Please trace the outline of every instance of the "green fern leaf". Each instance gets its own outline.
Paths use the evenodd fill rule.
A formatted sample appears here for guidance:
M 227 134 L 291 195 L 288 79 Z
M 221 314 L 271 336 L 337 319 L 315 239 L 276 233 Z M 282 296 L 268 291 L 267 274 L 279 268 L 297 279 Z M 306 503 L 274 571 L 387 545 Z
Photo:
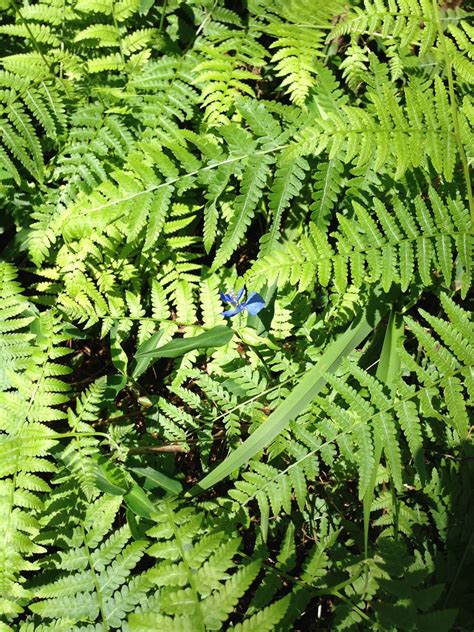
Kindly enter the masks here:
M 333 160 L 326 162 L 320 162 L 317 167 L 315 174 L 315 179 L 313 197 L 313 202 L 310 208 L 312 212 L 311 218 L 317 228 L 323 230 L 327 228 L 330 218 L 330 213 L 333 209 L 342 185 L 343 163 L 335 157 Z
M 280 620 L 282 619 L 288 607 L 289 598 L 284 598 L 275 602 L 242 622 L 228 628 L 236 632 L 252 632 L 256 630 L 264 632 L 270 632 L 275 629 Z
M 395 408 L 399 422 L 408 443 L 412 457 L 415 463 L 421 478 L 424 482 L 426 475 L 424 461 L 423 438 L 421 428 L 421 423 L 418 414 L 417 408 L 414 402 L 409 400 L 405 400 L 397 404 Z
M 211 596 L 206 602 L 206 611 L 204 615 L 204 620 L 205 624 L 208 629 L 218 629 L 223 622 L 227 619 L 229 614 L 233 611 L 238 600 L 244 593 L 258 574 L 260 565 L 258 561 L 254 561 L 238 570 L 231 578 L 227 580 L 219 592 Z
M 260 256 L 264 256 L 273 251 L 277 243 L 279 237 L 282 214 L 292 198 L 297 194 L 299 190 L 306 171 L 309 167 L 308 163 L 303 159 L 299 158 L 286 162 L 284 154 L 277 165 L 274 182 L 274 184 L 269 194 L 269 207 L 272 213 L 272 222 L 270 230 L 262 237 L 260 247 Z
M 396 429 L 392 416 L 384 412 L 380 412 L 375 417 L 373 421 L 373 432 L 377 434 L 383 446 L 383 450 L 387 459 L 395 487 L 400 492 L 402 488 L 402 469 L 401 456 Z
M 229 225 L 225 233 L 220 246 L 217 251 L 213 265 L 214 270 L 226 263 L 239 244 L 246 232 L 260 200 L 261 191 L 265 185 L 269 172 L 269 168 L 270 158 L 263 156 L 256 158 L 250 158 L 242 179 L 241 192 L 235 201 L 235 209 Z
M 363 499 L 369 486 L 374 465 L 373 445 L 369 426 L 363 423 L 358 422 L 354 430 L 354 436 L 356 440 L 358 448 L 357 459 L 358 463 L 359 485 L 359 500 Z

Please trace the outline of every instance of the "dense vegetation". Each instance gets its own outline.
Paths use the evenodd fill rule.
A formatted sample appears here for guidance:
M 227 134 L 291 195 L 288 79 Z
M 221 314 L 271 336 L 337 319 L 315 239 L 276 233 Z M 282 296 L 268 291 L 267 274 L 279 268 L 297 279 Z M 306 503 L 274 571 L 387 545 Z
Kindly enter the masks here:
M 399 630 L 425 631 L 472 630 L 474 615 L 474 458 L 472 420 L 474 331 L 470 311 L 473 198 L 469 177 L 474 109 L 468 95 L 474 79 L 472 28 L 464 3 L 425 0 L 0 0 L 0 351 L 0 631 L 178 631 Z

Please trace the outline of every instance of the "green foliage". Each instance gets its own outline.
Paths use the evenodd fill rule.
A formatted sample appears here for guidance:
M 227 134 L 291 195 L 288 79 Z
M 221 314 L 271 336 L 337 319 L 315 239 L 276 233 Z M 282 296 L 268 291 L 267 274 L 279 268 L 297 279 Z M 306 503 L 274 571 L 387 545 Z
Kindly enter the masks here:
M 7 365 L 0 395 L 0 431 L 1 476 L 0 512 L 2 519 L 2 555 L 0 569 L 0 581 L 2 588 L 2 612 L 10 616 L 22 611 L 22 603 L 28 599 L 29 592 L 24 586 L 23 572 L 37 570 L 38 562 L 31 562 L 26 558 L 46 551 L 35 541 L 41 530 L 40 521 L 44 499 L 50 490 L 47 476 L 57 470 L 48 453 L 54 445 L 55 431 L 48 424 L 62 420 L 66 416 L 57 406 L 68 401 L 68 386 L 63 377 L 71 372 L 68 368 L 56 361 L 69 353 L 69 349 L 62 344 L 66 340 L 57 314 L 47 311 L 36 317 L 28 316 L 28 302 L 21 297 L 12 266 L 2 263 L 1 299 L 5 309 L 2 313 L 2 342 L 7 350 Z
M 145 575 L 136 577 L 133 584 L 126 585 L 128 575 L 136 566 L 143 555 L 146 547 L 146 541 L 131 540 L 131 534 L 127 525 L 109 533 L 121 503 L 121 497 L 102 497 L 89 504 L 87 510 L 82 502 L 83 515 L 70 516 L 67 523 L 61 526 L 70 528 L 70 533 L 64 538 L 59 552 L 44 564 L 46 577 L 50 567 L 56 570 L 53 581 L 43 583 L 39 575 L 35 590 L 38 600 L 31 609 L 42 620 L 54 620 L 64 627 L 94 621 L 99 617 L 112 628 L 120 629 L 122 621 L 126 615 L 142 598 L 149 584 Z
M 0 630 L 27 632 L 54 630 L 269 630 L 468 630 L 472 625 L 472 585 L 474 340 L 471 314 L 473 199 L 470 169 L 472 161 L 472 33 L 466 2 L 440 3 L 429 0 L 312 1 L 136 0 L 0 2 L 0 353 Z M 258 292 L 267 304 L 256 316 L 244 310 L 227 320 L 219 292 Z
M 135 614 L 130 617 L 130 629 L 141 630 L 158 625 L 173 629 L 219 630 L 258 574 L 260 564 L 258 560 L 237 565 L 234 559 L 240 547 L 240 538 L 226 530 L 220 530 L 216 524 L 211 532 L 203 514 L 197 513 L 189 508 L 180 509 L 168 502 L 158 509 L 157 523 L 147 534 L 153 539 L 148 553 L 159 560 L 150 573 L 154 587 L 161 588 L 159 599 L 154 596 Z M 274 604 L 273 609 L 261 612 L 261 624 L 267 630 L 281 618 L 284 612 L 284 604 Z M 252 625 L 251 621 L 243 619 L 241 627 Z
M 457 285 L 465 296 L 470 286 L 471 254 L 471 223 L 469 213 L 460 200 L 448 200 L 444 203 L 435 191 L 431 189 L 431 209 L 421 197 L 416 198 L 411 209 L 407 208 L 398 198 L 393 199 L 393 211 L 389 210 L 377 197 L 372 200 L 373 207 L 371 215 L 358 201 L 353 201 L 353 212 L 349 214 L 337 213 L 338 230 L 329 235 L 315 224 L 309 224 L 309 230 L 302 234 L 299 243 L 292 241 L 259 259 L 247 275 L 248 282 L 260 287 L 263 281 L 277 284 L 281 287 L 288 283 L 297 284 L 300 291 L 306 290 L 317 278 L 319 285 L 326 287 L 332 281 L 339 292 L 343 292 L 349 284 L 360 288 L 369 279 L 371 283 L 380 283 L 387 293 L 395 282 L 404 292 L 415 283 L 430 286 L 433 282 L 433 275 L 441 277 L 446 288 L 451 286 L 454 260 L 456 264 Z
M 11 177 L 19 184 L 21 169 L 25 170 L 38 181 L 43 181 L 45 168 L 44 151 L 38 134 L 44 134 L 51 140 L 56 140 L 66 122 L 63 100 L 56 86 L 45 76 L 35 80 L 18 76 L 4 69 L 0 74 L 0 101 L 1 107 L 0 130 L 0 165 L 2 178 Z

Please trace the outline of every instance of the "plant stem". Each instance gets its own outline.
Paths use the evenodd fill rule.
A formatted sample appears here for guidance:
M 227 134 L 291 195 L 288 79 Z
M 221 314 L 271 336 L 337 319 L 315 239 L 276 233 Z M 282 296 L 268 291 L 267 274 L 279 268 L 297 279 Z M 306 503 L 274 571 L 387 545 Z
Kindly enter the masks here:
M 160 35 L 163 29 L 164 21 L 164 20 L 166 12 L 167 4 L 168 0 L 164 0 L 162 10 L 160 20 L 158 32 L 159 31 Z
M 129 454 L 170 453 L 185 453 L 189 451 L 185 446 L 175 443 L 173 444 L 157 446 L 141 446 L 128 449 Z
M 21 12 L 20 8 L 15 0 L 11 0 L 11 4 L 15 11 L 18 15 L 19 19 L 26 29 L 30 37 L 31 43 L 32 41 L 33 46 L 43 61 L 49 72 L 51 72 L 49 63 L 45 56 L 41 50 L 28 22 L 29 21 L 24 20 Z

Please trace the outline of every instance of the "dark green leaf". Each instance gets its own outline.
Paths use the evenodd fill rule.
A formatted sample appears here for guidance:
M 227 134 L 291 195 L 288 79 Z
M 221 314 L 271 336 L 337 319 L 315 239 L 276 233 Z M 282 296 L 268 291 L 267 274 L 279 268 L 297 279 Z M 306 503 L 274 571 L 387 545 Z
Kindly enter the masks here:
M 226 345 L 233 338 L 233 331 L 228 327 L 221 325 L 213 328 L 195 337 L 176 339 L 165 345 L 157 349 L 147 349 L 143 350 L 141 346 L 135 355 L 135 359 L 141 359 L 142 357 L 159 358 L 177 358 L 192 350 L 217 347 Z

